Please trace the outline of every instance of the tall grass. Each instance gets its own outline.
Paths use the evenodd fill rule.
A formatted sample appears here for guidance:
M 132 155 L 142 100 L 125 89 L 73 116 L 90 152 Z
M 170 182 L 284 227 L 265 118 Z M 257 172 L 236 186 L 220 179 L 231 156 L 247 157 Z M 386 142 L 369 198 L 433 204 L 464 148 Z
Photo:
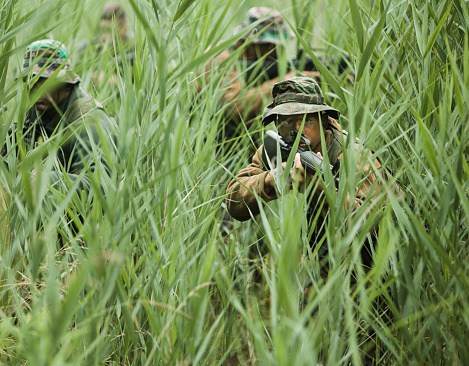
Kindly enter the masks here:
M 109 55 L 101 54 L 78 63 L 76 46 L 81 40 L 92 38 L 102 4 L 97 2 L 7 0 L 0 5 L 0 102 L 9 108 L 0 113 L 1 141 L 5 141 L 9 124 L 22 120 L 31 102 L 24 84 L 15 80 L 26 45 L 37 39 L 49 37 L 63 41 L 71 51 L 84 85 L 119 122 L 117 145 L 106 150 L 109 171 L 99 166 L 91 176 L 94 189 L 77 193 L 71 182 L 61 191 L 49 186 L 47 178 L 56 165 L 54 147 L 47 144 L 17 160 L 8 145 L 9 169 L 0 164 L 0 183 L 8 200 L 8 209 L 0 224 L 0 315 L 1 363 L 42 365 L 85 364 L 129 365 L 264 364 L 272 365 L 361 364 L 364 354 L 375 348 L 379 364 L 465 364 L 468 359 L 469 292 L 468 263 L 468 100 L 469 75 L 468 4 L 462 1 L 342 1 L 331 3 L 293 0 L 280 9 L 297 34 L 288 48 L 303 47 L 311 57 L 349 55 L 355 79 L 351 83 L 333 70 L 321 69 L 327 102 L 342 110 L 341 125 L 365 147 L 372 149 L 397 180 L 383 186 L 390 196 L 379 217 L 380 231 L 373 255 L 373 270 L 362 270 L 360 254 L 376 212 L 359 211 L 354 217 L 343 209 L 344 197 L 358 185 L 354 172 L 358 156 L 346 151 L 341 174 L 341 193 L 331 200 L 332 211 L 322 247 L 328 249 L 329 276 L 321 278 L 320 247 L 310 248 L 304 210 L 306 197 L 293 192 L 266 206 L 255 220 L 236 224 L 228 236 L 221 236 L 220 223 L 227 182 L 249 161 L 253 141 L 261 135 L 259 121 L 243 131 L 237 140 L 223 145 L 216 136 L 225 118 L 218 102 L 225 85 L 220 76 L 236 62 L 234 58 L 214 72 L 207 84 L 200 76 L 205 62 L 237 39 L 231 32 L 254 2 L 187 0 L 175 2 L 132 0 L 125 2 L 136 46 L 134 70 L 125 65 L 117 75 Z M 401 202 L 391 195 L 391 183 L 398 183 L 407 197 Z M 299 306 L 307 280 L 314 286 L 302 312 Z M 115 82 L 95 83 L 90 75 L 102 69 L 106 81 L 114 76 Z M 124 55 L 124 45 L 117 43 L 115 53 Z M 196 80 L 203 89 L 197 96 Z

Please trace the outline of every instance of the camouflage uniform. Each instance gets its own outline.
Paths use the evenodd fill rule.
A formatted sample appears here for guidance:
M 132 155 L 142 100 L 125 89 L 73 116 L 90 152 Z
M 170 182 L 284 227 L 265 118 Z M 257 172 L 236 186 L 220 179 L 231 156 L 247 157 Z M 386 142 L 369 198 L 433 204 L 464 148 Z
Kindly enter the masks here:
M 115 122 L 106 115 L 101 104 L 92 99 L 83 89 L 79 87 L 80 78 L 71 71 L 68 51 L 60 42 L 52 40 L 42 40 L 33 43 L 27 47 L 22 68 L 22 76 L 27 82 L 39 79 L 50 79 L 63 87 L 70 88 L 68 96 L 58 105 L 58 110 L 50 108 L 40 112 L 34 106 L 27 111 L 23 131 L 18 133 L 16 123 L 9 127 L 9 136 L 12 141 L 15 136 L 22 136 L 22 141 L 17 141 L 16 144 L 24 143 L 27 152 L 33 149 L 39 144 L 53 138 L 49 143 L 58 147 L 58 158 L 61 168 L 53 170 L 49 181 L 59 190 L 63 179 L 63 171 L 67 172 L 67 178 L 73 182 L 85 168 L 93 171 L 95 166 L 95 152 L 100 158 L 98 127 L 110 141 L 116 130 Z M 0 187 L 0 242 L 9 243 L 9 217 L 10 197 L 7 187 Z M 87 188 L 90 184 L 86 175 L 80 183 L 81 188 Z M 2 150 L 2 155 L 15 154 L 14 150 L 7 151 L 6 144 Z M 92 146 L 97 148 L 92 153 Z
M 26 77 L 30 76 L 44 78 L 54 77 L 64 87 L 70 88 L 69 94 L 58 106 L 58 110 L 52 108 L 40 111 L 33 106 L 26 113 L 23 131 L 23 140 L 27 151 L 41 143 L 53 137 L 58 138 L 57 143 L 59 147 L 58 156 L 62 168 L 72 182 L 87 166 L 93 172 L 95 164 L 92 146 L 101 146 L 98 131 L 102 130 L 109 141 L 115 136 L 117 129 L 115 121 L 107 116 L 101 104 L 95 100 L 84 90 L 79 86 L 80 78 L 71 71 L 68 51 L 61 43 L 53 40 L 43 40 L 35 42 L 28 47 L 24 59 L 22 72 Z M 52 185 L 61 181 L 63 175 L 62 170 L 54 170 L 50 179 Z M 10 127 L 10 134 L 16 133 L 16 123 Z M 89 186 L 88 180 L 85 175 L 85 186 Z
M 335 119 L 339 117 L 339 111 L 325 104 L 321 90 L 315 81 L 309 78 L 299 77 L 277 83 L 273 89 L 273 101 L 265 108 L 262 119 L 264 125 L 274 121 L 278 115 L 302 115 L 319 111 L 323 111 L 328 114 L 327 124 L 323 126 L 324 138 L 326 144 L 328 157 L 331 164 L 342 158 L 342 144 L 348 136 L 341 128 Z M 235 179 L 231 181 L 227 189 L 227 207 L 231 216 L 240 221 L 244 221 L 259 213 L 257 196 L 261 198 L 264 203 L 277 199 L 274 187 L 266 187 L 266 177 L 270 172 L 263 160 L 263 146 L 261 146 L 254 155 L 252 163 L 238 173 Z M 347 197 L 346 208 L 357 208 L 364 202 L 366 197 L 371 197 L 370 204 L 379 199 L 380 185 L 376 180 L 374 169 L 380 169 L 381 165 L 377 159 L 372 159 L 374 167 L 368 162 L 373 153 L 369 152 L 368 156 L 363 156 L 358 163 L 356 173 L 360 178 L 362 185 L 358 187 L 354 197 Z M 314 217 L 317 210 L 325 199 L 321 189 L 316 189 L 312 198 L 312 206 L 305 215 Z M 319 215 L 325 220 L 329 208 L 326 201 Z M 311 146 L 311 151 L 317 151 L 318 146 Z M 359 151 L 359 145 L 355 143 L 355 149 Z
M 327 154 L 331 165 L 342 158 L 343 152 L 343 143 L 347 138 L 347 133 L 341 129 L 336 120 L 339 116 L 339 111 L 325 104 L 321 90 L 313 79 L 307 78 L 294 78 L 276 84 L 272 90 L 273 100 L 264 110 L 262 121 L 264 125 L 277 120 L 277 116 L 301 116 L 310 113 L 322 112 L 328 114 L 321 120 L 323 127 L 324 139 L 327 150 L 323 154 Z M 227 189 L 227 208 L 230 215 L 237 220 L 244 221 L 259 213 L 259 202 L 269 202 L 278 199 L 273 181 L 267 178 L 270 173 L 268 163 L 263 160 L 263 145 L 254 154 L 251 164 L 242 169 L 230 183 Z M 345 204 L 345 209 L 357 210 L 365 201 L 368 207 L 383 204 L 383 191 L 380 182 L 374 172 L 381 169 L 381 163 L 369 153 L 359 158 L 356 168 L 356 174 L 360 183 L 356 190 L 354 195 L 348 195 Z M 309 244 L 314 247 L 324 235 L 329 208 L 320 184 L 313 180 L 317 187 L 311 191 L 310 206 L 305 210 L 304 215 L 310 225 L 314 223 L 313 230 Z M 329 270 L 327 245 L 317 248 L 318 259 L 320 266 L 320 275 L 323 280 L 327 278 Z M 370 254 L 370 247 L 373 243 L 365 242 L 361 251 L 362 258 L 361 262 L 365 270 L 371 268 L 373 261 Z M 303 297 L 299 305 L 301 310 L 309 303 L 312 283 L 309 277 L 304 285 Z M 358 155 L 360 150 L 358 143 L 351 147 Z M 378 228 L 376 220 L 376 225 L 370 233 L 375 236 Z M 318 146 L 311 146 L 311 151 L 319 152 Z M 306 118 L 304 122 L 306 127 Z

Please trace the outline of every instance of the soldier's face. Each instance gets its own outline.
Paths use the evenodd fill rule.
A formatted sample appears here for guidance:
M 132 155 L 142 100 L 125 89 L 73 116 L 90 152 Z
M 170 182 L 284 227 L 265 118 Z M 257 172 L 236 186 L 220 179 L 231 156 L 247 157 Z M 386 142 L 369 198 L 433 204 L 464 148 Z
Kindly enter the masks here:
M 37 100 L 34 105 L 37 110 L 43 111 L 54 108 L 54 103 L 57 104 L 61 103 L 63 100 L 64 88 L 66 84 L 62 83 L 56 85 L 51 89 L 41 94 Z M 34 84 L 30 90 L 30 95 L 32 96 L 37 93 L 46 80 L 45 78 L 39 78 L 39 80 Z
M 303 115 L 280 115 L 276 123 L 279 134 L 282 138 L 288 141 L 292 140 L 290 133 L 294 130 L 299 131 L 304 119 L 305 121 L 302 133 L 310 142 L 310 148 L 314 151 L 320 149 L 321 136 L 321 132 L 319 124 L 319 114 L 315 113 Z M 300 140 L 300 146 L 305 147 L 306 145 L 304 140 Z
M 266 43 L 259 43 L 261 44 L 250 43 L 246 48 L 244 55 L 248 60 L 256 60 L 266 55 L 267 55 L 267 59 L 276 59 L 277 57 L 276 48 L 276 44 Z

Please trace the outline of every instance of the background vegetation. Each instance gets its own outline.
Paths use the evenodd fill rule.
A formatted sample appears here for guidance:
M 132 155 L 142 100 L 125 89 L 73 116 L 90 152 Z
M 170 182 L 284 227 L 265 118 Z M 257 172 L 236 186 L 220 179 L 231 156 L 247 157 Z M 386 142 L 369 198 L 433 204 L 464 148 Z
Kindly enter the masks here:
M 3 0 L 0 6 L 0 102 L 9 108 L 0 113 L 0 141 L 4 141 L 10 123 L 22 120 L 33 100 L 28 99 L 27 86 L 15 79 L 26 45 L 40 38 L 56 38 L 72 49 L 72 61 L 85 86 L 118 121 L 120 130 L 116 147 L 107 151 L 110 172 L 98 168 L 92 178 L 104 190 L 77 194 L 73 187 L 63 192 L 48 186 L 47 176 L 55 165 L 55 150 L 50 145 L 17 161 L 11 152 L 7 157 L 11 168 L 0 165 L 0 184 L 10 197 L 9 209 L 0 223 L 0 362 L 4 364 L 57 365 L 212 365 L 223 364 L 316 365 L 359 364 L 371 347 L 378 350 L 375 360 L 378 364 L 460 365 L 469 361 L 468 197 L 469 77 L 468 3 L 461 0 L 374 1 L 290 1 L 277 3 L 297 35 L 287 46 L 290 51 L 301 45 L 311 56 L 350 55 L 355 81 L 347 82 L 333 70 L 322 72 L 328 102 L 342 110 L 341 125 L 385 161 L 407 195 L 402 203 L 391 197 L 380 217 L 380 231 L 371 272 L 362 271 L 359 252 L 371 230 L 366 210 L 352 217 L 341 208 L 346 193 L 357 185 L 353 172 L 357 156 L 346 154 L 341 174 L 341 194 L 330 202 L 335 209 L 321 246 L 329 249 L 327 260 L 331 270 L 326 280 L 319 276 L 319 250 L 308 246 L 308 230 L 304 217 L 305 197 L 292 192 L 263 210 L 257 221 L 237 223 L 228 236 L 221 236 L 220 223 L 227 182 L 247 162 L 252 150 L 251 138 L 261 136 L 258 122 L 233 143 L 219 146 L 215 138 L 224 118 L 218 102 L 224 86 L 217 73 L 205 84 L 198 76 L 207 60 L 234 42 L 233 27 L 242 22 L 247 9 L 259 2 L 199 0 L 163 1 L 128 0 L 122 3 L 127 11 L 136 47 L 134 71 L 126 65 L 116 74 L 109 55 L 79 56 L 78 43 L 94 36 L 103 3 L 78 0 Z M 303 312 L 299 307 L 307 279 L 314 285 Z M 92 73 L 103 70 L 104 82 L 93 82 Z M 196 98 L 195 80 L 201 83 L 202 93 Z M 232 59 L 217 71 L 223 73 L 236 60 Z M 123 44 L 115 44 L 117 55 L 125 52 Z

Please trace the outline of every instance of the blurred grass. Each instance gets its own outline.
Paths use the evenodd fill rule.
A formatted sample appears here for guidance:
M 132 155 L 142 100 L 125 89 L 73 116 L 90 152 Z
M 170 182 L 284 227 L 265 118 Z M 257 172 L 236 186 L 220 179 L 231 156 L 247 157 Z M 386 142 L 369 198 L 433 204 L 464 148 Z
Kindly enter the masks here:
M 328 102 L 342 111 L 341 125 L 377 153 L 407 194 L 404 203 L 391 198 L 380 218 L 380 231 L 374 254 L 375 266 L 368 274 L 361 269 L 360 251 L 371 228 L 363 212 L 352 217 L 341 208 L 346 194 L 338 195 L 322 247 L 328 247 L 329 277 L 321 279 L 319 251 L 308 246 L 308 232 L 303 213 L 307 202 L 302 194 L 289 194 L 265 207 L 256 220 L 237 224 L 226 239 L 219 231 L 226 182 L 248 161 L 251 141 L 246 132 L 230 146 L 218 146 L 216 135 L 223 118 L 218 102 L 224 85 L 214 76 L 197 98 L 194 83 L 209 55 L 204 50 L 231 38 L 234 26 L 242 22 L 248 8 L 258 3 L 202 0 L 174 2 L 131 0 L 125 3 L 136 47 L 136 66 L 116 75 L 111 55 L 105 53 L 77 59 L 79 41 L 92 39 L 103 2 L 6 0 L 0 7 L 0 102 L 9 108 L 0 114 L 2 142 L 11 123 L 22 120 L 30 102 L 25 85 L 14 81 L 27 43 L 50 36 L 66 43 L 85 86 L 119 122 L 117 149 L 108 149 L 109 173 L 99 167 L 91 179 L 104 189 L 76 194 L 72 186 L 63 193 L 48 186 L 46 178 L 55 165 L 55 151 L 49 145 L 17 162 L 11 151 L 6 157 L 11 170 L 0 165 L 0 183 L 8 199 L 8 210 L 2 220 L 0 262 L 0 362 L 6 364 L 62 365 L 66 364 L 151 365 L 228 364 L 311 365 L 359 364 L 374 340 L 379 364 L 463 364 L 467 361 L 468 297 L 468 124 L 468 4 L 460 1 L 372 2 L 342 1 L 324 6 L 315 1 L 292 1 L 280 9 L 295 29 L 296 37 L 288 47 L 302 45 L 310 56 L 349 54 L 356 79 L 348 83 L 333 70 L 323 70 Z M 358 155 L 345 153 L 341 191 L 353 191 L 358 183 L 353 175 Z M 314 284 L 303 313 L 298 310 L 307 278 Z M 90 76 L 101 69 L 105 82 L 95 83 Z M 124 45 L 116 43 L 114 53 L 124 56 Z M 37 180 L 31 184 L 30 173 L 34 168 Z M 256 135 L 257 124 L 247 131 Z

